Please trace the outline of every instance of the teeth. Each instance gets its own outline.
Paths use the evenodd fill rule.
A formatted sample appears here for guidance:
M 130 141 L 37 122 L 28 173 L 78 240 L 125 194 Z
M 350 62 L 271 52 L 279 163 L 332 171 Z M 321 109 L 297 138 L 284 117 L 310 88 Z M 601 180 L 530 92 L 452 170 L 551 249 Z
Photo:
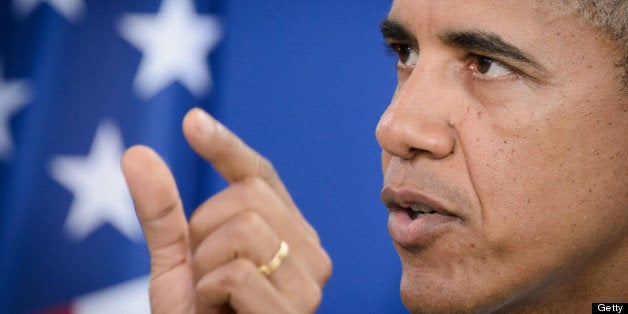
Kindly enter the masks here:
M 424 204 L 415 204 L 410 207 L 410 208 L 413 212 L 420 213 L 431 213 L 435 211 L 430 207 Z

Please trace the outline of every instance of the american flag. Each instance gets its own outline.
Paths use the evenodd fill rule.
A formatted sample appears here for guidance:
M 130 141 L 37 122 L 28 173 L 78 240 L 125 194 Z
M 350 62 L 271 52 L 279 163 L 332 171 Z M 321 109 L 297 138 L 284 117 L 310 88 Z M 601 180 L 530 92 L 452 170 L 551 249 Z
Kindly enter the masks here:
M 353 312 L 404 312 L 398 297 L 399 263 L 386 231 L 386 210 L 380 203 L 379 149 L 372 132 L 395 87 L 393 60 L 385 59 L 377 26 L 387 13 L 390 1 L 376 1 L 366 4 L 344 1 L 195 1 L 191 0 L 111 1 L 81 0 L 0 0 L 0 313 L 148 313 L 147 278 L 149 267 L 148 253 L 118 163 L 123 150 L 134 144 L 147 144 L 161 154 L 173 170 L 188 214 L 201 202 L 226 185 L 186 144 L 179 125 L 185 113 L 195 106 L 208 110 L 273 162 L 309 221 L 314 225 L 334 261 L 334 275 L 326 289 L 320 313 Z

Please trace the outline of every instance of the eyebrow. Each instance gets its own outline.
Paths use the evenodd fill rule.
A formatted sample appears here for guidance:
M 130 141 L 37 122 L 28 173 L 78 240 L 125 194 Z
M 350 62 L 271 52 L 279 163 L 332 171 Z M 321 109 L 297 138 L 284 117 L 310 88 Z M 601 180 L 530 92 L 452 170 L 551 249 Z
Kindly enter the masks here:
M 545 68 L 529 55 L 518 48 L 514 45 L 509 43 L 504 40 L 497 34 L 480 31 L 447 31 L 438 35 L 442 42 L 448 45 L 458 47 L 476 53 L 488 56 L 501 57 L 510 59 L 525 63 L 539 69 Z M 399 22 L 392 19 L 386 19 L 380 24 L 380 29 L 385 40 L 404 42 L 418 47 L 418 40 L 406 27 Z
M 418 41 L 414 35 L 409 31 L 400 23 L 396 21 L 390 19 L 386 19 L 380 24 L 380 29 L 385 40 L 390 41 L 408 42 L 409 43 L 418 46 Z
M 536 68 L 543 68 L 540 64 L 532 59 L 529 55 L 518 48 L 502 39 L 499 35 L 480 31 L 447 31 L 439 36 L 444 43 L 450 45 L 462 48 L 466 50 L 483 54 L 490 56 L 499 56 L 526 63 Z

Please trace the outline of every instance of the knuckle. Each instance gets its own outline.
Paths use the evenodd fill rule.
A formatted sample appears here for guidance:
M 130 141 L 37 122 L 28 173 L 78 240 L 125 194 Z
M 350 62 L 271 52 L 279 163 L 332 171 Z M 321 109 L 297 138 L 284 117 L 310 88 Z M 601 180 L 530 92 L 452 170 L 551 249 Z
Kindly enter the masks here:
M 268 189 L 268 185 L 266 183 L 262 178 L 258 177 L 248 177 L 240 181 L 241 188 L 247 193 L 251 194 L 251 196 L 258 196 L 261 194 L 267 193 Z
M 229 303 L 232 296 L 245 286 L 250 285 L 256 274 L 257 270 L 256 266 L 251 262 L 245 259 L 238 258 L 226 265 L 216 272 L 205 275 L 196 285 L 194 291 L 194 297 L 197 304 L 201 304 L 205 306 L 212 306 L 223 305 Z
M 333 264 L 331 259 L 327 253 L 323 250 L 322 249 L 321 256 L 321 262 L 320 260 L 321 266 L 320 283 L 323 284 L 327 282 L 331 276 L 333 271 Z
M 325 283 L 329 280 L 333 272 L 333 265 L 330 258 L 328 256 L 327 261 L 327 262 L 325 270 L 323 274 L 323 278 L 322 278 Z
M 309 308 L 309 312 L 314 313 L 318 308 L 321 302 L 323 297 L 322 290 L 320 287 L 316 286 L 316 288 L 312 290 L 310 304 Z
M 257 171 L 260 175 L 261 177 L 265 178 L 269 178 L 274 176 L 276 172 L 274 166 L 271 161 L 266 158 L 262 156 L 258 156 L 256 168 L 257 166 Z
M 314 283 L 311 283 L 310 287 L 307 289 L 308 293 L 302 293 L 300 302 L 302 309 L 303 313 L 315 313 L 319 307 L 322 301 L 323 297 L 322 288 Z
M 254 276 L 257 275 L 257 269 L 255 265 L 250 261 L 246 259 L 242 258 L 237 258 L 231 262 L 230 268 L 228 272 L 217 283 L 226 289 L 226 290 L 231 292 L 237 290 L 238 288 L 249 284 Z
M 331 276 L 333 271 L 333 264 L 331 259 L 327 252 L 323 248 L 319 246 L 315 253 L 314 253 L 310 259 L 309 269 L 311 274 L 314 279 L 319 285 L 324 286 L 327 282 Z
M 318 245 L 322 244 L 319 236 L 315 228 L 312 226 L 306 223 L 306 226 L 303 228 L 306 234 L 307 235 Z
M 189 237 L 192 243 L 198 244 L 203 237 L 202 235 L 207 227 L 205 221 L 199 217 L 200 210 L 197 210 L 192 213 L 188 222 Z
M 259 209 L 259 205 L 270 199 L 272 191 L 266 182 L 262 178 L 258 177 L 248 177 L 231 186 L 237 190 L 237 195 L 240 199 L 240 201 L 244 204 L 245 208 L 255 210 Z
M 264 227 L 265 222 L 263 218 L 256 212 L 252 210 L 246 210 L 237 214 L 234 223 L 230 225 L 229 233 L 232 237 L 246 241 L 254 241 L 256 237 Z

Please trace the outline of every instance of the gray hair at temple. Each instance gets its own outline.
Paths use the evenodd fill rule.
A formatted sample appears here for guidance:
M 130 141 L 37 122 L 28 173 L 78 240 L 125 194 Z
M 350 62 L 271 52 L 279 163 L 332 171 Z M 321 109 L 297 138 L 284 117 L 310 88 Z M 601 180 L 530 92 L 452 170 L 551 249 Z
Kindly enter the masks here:
M 605 34 L 615 43 L 617 52 L 617 66 L 623 68 L 623 73 L 621 79 L 623 83 L 623 88 L 628 91 L 628 1 L 624 0 L 571 0 L 570 3 L 576 5 L 576 10 L 584 19 L 587 23 L 595 29 Z

